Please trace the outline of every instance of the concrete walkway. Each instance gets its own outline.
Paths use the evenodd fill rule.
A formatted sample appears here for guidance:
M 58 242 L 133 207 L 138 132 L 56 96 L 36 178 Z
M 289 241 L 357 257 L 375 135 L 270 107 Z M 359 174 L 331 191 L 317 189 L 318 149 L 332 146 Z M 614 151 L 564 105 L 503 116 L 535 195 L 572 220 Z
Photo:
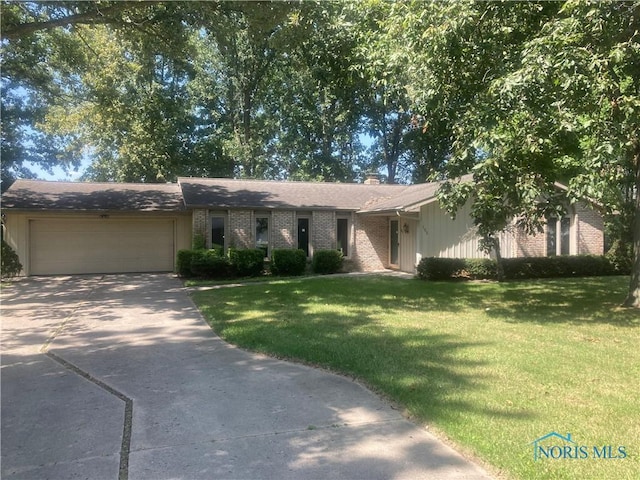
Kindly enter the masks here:
M 13 479 L 327 479 L 487 479 L 489 475 L 424 430 L 411 423 L 362 386 L 340 376 L 242 351 L 219 340 L 206 324 L 178 280 L 168 275 L 110 275 L 22 279 L 2 289 L 2 479 Z

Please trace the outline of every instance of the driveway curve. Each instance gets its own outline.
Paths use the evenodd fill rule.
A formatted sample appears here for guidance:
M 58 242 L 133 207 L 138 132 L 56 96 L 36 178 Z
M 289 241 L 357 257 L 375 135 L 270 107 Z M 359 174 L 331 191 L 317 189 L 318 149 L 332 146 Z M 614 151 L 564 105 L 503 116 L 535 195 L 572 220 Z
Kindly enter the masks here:
M 488 474 L 423 429 L 410 422 L 357 382 L 327 372 L 243 351 L 221 341 L 206 324 L 178 279 L 162 274 L 24 278 L 2 288 L 2 478 L 101 479 L 421 479 L 489 479 Z

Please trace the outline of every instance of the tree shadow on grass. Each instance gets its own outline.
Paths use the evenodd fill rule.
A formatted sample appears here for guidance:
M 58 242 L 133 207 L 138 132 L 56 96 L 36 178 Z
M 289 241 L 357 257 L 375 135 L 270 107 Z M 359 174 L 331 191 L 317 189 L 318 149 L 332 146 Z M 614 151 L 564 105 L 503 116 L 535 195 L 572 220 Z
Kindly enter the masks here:
M 503 317 L 507 322 L 544 324 L 553 323 L 563 323 L 575 325 L 586 324 L 606 324 L 622 327 L 640 327 L 640 310 L 620 307 L 626 291 L 628 279 L 621 277 L 593 277 L 588 278 L 552 280 L 546 279 L 517 282 L 508 282 L 501 285 L 501 293 L 493 302 L 487 302 L 487 314 L 493 317 Z

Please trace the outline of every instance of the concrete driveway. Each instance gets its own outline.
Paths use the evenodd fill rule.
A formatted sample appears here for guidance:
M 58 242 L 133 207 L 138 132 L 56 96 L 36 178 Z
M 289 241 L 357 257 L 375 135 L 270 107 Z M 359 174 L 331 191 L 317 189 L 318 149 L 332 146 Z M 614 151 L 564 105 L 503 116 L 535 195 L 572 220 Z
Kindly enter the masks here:
M 169 275 L 114 275 L 23 279 L 2 289 L 2 458 L 1 475 L 3 479 L 324 479 L 328 478 L 363 479 L 486 479 L 488 474 L 422 429 L 410 422 L 362 386 L 340 376 L 246 352 L 224 343 L 212 332 L 190 300 L 180 281 Z

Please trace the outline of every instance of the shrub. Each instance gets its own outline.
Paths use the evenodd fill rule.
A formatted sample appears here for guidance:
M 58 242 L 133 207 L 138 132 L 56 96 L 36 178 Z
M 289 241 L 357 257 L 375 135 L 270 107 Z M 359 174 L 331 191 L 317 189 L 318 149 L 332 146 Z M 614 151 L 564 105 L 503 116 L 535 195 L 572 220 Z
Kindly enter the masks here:
M 257 276 L 261 275 L 264 269 L 264 250 L 260 249 L 229 249 L 229 256 L 233 272 L 240 277 L 244 277 Z
M 625 275 L 629 275 L 631 272 L 633 261 L 633 247 L 631 243 L 623 242 L 619 239 L 614 241 L 613 245 L 611 247 L 604 256 L 609 260 L 612 267 L 617 274 Z
M 194 235 L 192 241 L 192 246 L 194 250 L 202 250 L 206 249 L 206 238 L 203 234 L 199 233 L 195 234 Z
M 505 279 L 511 280 L 547 278 L 597 276 L 610 275 L 619 273 L 610 260 L 603 256 L 582 255 L 574 256 L 533 257 L 507 258 L 502 260 Z M 482 279 L 497 279 L 497 268 L 496 261 L 492 259 L 458 259 L 429 257 L 422 259 L 417 268 L 419 278 L 426 280 L 444 280 L 453 278 Z
M 1 247 L 1 277 L 13 277 L 19 274 L 22 270 L 22 265 L 17 254 L 9 244 L 2 238 Z
M 343 259 L 342 251 L 337 250 L 320 250 L 314 253 L 312 263 L 312 268 L 315 273 L 324 274 L 331 274 L 339 272 L 342 267 Z
M 209 278 L 227 278 L 230 276 L 231 272 L 229 260 L 218 250 L 196 250 L 192 252 L 190 266 L 191 274 L 197 276 Z
M 274 249 L 272 252 L 271 272 L 275 275 L 301 275 L 305 272 L 307 259 L 304 250 L 298 249 Z
M 486 279 L 497 279 L 497 264 L 495 260 L 487 258 L 471 258 L 465 260 L 463 275 L 471 279 L 483 280 Z
M 505 279 L 522 279 L 545 278 L 574 277 L 595 276 L 611 275 L 618 273 L 614 265 L 605 256 L 583 255 L 577 256 L 530 257 L 522 258 L 512 258 L 503 260 Z
M 188 250 L 184 249 L 177 252 L 176 265 L 178 275 L 184 277 L 189 277 L 193 275 L 191 269 L 191 261 L 193 256 L 195 252 L 194 250 Z
M 465 259 L 455 258 L 447 258 L 425 257 L 419 263 L 417 269 L 418 277 L 425 280 L 444 280 L 461 276 L 465 268 Z

